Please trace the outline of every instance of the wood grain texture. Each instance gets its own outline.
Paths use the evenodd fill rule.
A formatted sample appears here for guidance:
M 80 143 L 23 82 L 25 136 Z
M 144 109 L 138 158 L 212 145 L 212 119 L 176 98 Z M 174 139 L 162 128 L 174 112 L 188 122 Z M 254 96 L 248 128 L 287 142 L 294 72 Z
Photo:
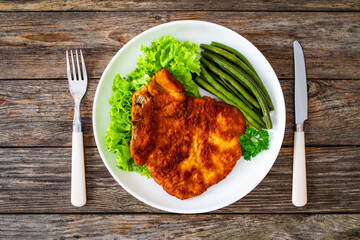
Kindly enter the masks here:
M 187 12 L 177 11 L 170 12 L 146 11 L 139 12 L 32 12 L 0 13 L 0 58 L 0 79 L 54 79 L 65 78 L 65 49 L 80 48 L 84 49 L 89 77 L 99 78 L 110 60 L 121 47 L 135 36 L 151 27 L 167 22 L 179 20 L 202 20 L 220 24 L 237 32 L 249 40 L 263 53 L 275 70 L 279 78 L 288 79 L 293 77 L 293 57 L 292 42 L 297 39 L 302 45 L 305 55 L 307 67 L 307 78 L 312 79 L 360 79 L 358 68 L 360 64 L 360 33 L 359 29 L 360 13 L 356 12 L 343 13 L 309 12 L 252 12 L 212 11 L 191 11 Z
M 86 148 L 85 153 L 87 188 L 88 201 L 84 208 L 76 208 L 71 205 L 70 196 L 71 148 L 0 148 L 0 213 L 93 213 L 97 212 L 112 213 L 159 213 L 163 212 L 139 201 L 124 190 L 112 177 L 101 160 L 96 148 Z M 292 148 L 282 148 L 278 158 L 267 176 L 255 189 L 242 199 L 222 209 L 215 211 L 215 213 L 331 213 L 351 212 L 360 213 L 360 163 L 358 158 L 360 154 L 360 147 L 328 147 L 320 148 L 306 147 L 307 166 L 308 204 L 301 208 L 294 207 L 291 202 L 292 170 Z
M 35 0 L 0 1 L 0 239 L 231 239 L 360 239 L 360 131 L 358 126 L 360 118 L 360 26 L 360 2 L 356 0 L 329 1 L 323 0 L 306 1 L 288 0 L 271 1 L 265 0 L 246 1 L 166 0 L 160 1 L 138 0 L 81 0 L 77 1 Z M 111 176 L 101 159 L 95 146 L 91 120 L 93 99 L 98 80 L 108 63 L 120 48 L 138 34 L 156 25 L 177 20 L 201 20 L 220 24 L 237 32 L 252 42 L 267 58 L 280 79 L 286 102 L 286 130 L 282 149 L 273 167 L 261 183 L 245 197 L 226 207 L 208 214 L 186 215 L 169 214 L 144 204 L 125 191 Z M 65 49 L 80 48 L 84 50 L 90 83 L 82 105 L 88 201 L 84 208 L 75 208 L 70 203 L 71 137 L 73 110 L 73 101 L 68 90 L 65 68 Z M 291 202 L 291 190 L 294 119 L 293 86 L 294 73 L 292 43 L 296 39 L 303 45 L 307 69 L 309 100 L 309 120 L 305 122 L 308 192 L 308 204 L 302 208 L 294 207 Z
M 79 238 L 90 239 L 225 239 L 285 239 L 292 240 L 305 239 L 309 240 L 342 239 L 357 239 L 360 234 L 360 215 L 341 214 L 337 215 L 320 215 L 316 214 L 310 215 L 269 215 L 265 214 L 257 215 L 119 215 L 95 214 L 87 215 L 69 214 L 59 215 L 54 214 L 46 215 L 0 215 L 0 237 L 7 239 L 75 239 Z
M 0 80 L 0 99 L 4 99 L 0 105 L 0 146 L 71 146 L 71 136 L 74 104 L 68 88 L 68 82 L 64 79 L 56 80 Z M 310 80 L 308 84 L 309 100 L 309 119 L 305 122 L 306 142 L 307 146 L 315 146 L 360 145 L 360 130 L 358 126 L 360 118 L 360 86 L 358 80 Z M 91 79 L 85 96 L 81 105 L 81 113 L 85 146 L 96 146 L 92 130 L 92 114 L 93 100 L 98 82 L 96 79 Z M 293 146 L 294 118 L 294 80 L 280 80 L 285 97 L 286 111 L 286 128 L 283 146 Z
M 0 11 L 87 11 L 121 11 L 166 10 L 222 10 L 229 10 L 252 11 L 266 10 L 271 11 L 360 11 L 360 5 L 358 1 L 354 0 L 330 1 L 322 0 L 310 1 L 306 2 L 293 0 L 269 1 L 264 0 L 248 1 L 237 1 L 233 0 L 227 1 L 214 1 L 210 2 L 205 0 L 198 0 L 194 1 L 186 0 L 149 1 L 137 0 L 133 1 L 125 0 L 121 1 L 101 0 L 102 1 L 88 0 L 73 1 L 67 0 L 62 1 L 50 0 L 36 0 L 38 1 L 24 0 L 10 1 L 0 0 Z

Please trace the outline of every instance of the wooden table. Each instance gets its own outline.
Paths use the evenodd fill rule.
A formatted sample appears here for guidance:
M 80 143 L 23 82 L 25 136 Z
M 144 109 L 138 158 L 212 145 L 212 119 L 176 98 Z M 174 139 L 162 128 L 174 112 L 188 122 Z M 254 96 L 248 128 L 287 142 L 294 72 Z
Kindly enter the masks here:
M 0 0 L 0 238 L 6 239 L 79 238 L 118 239 L 165 239 L 170 238 L 199 239 L 355 239 L 360 237 L 360 71 L 360 4 L 358 0 L 331 1 L 323 0 L 308 1 L 282 0 L 274 2 L 268 1 L 193 1 L 189 0 L 152 2 L 148 1 L 68 1 L 4 1 Z M 148 206 L 127 193 L 111 176 L 100 158 L 94 140 L 91 117 L 94 94 L 101 75 L 109 61 L 123 45 L 138 34 L 151 27 L 167 22 L 186 19 L 210 21 L 225 26 L 239 33 L 252 42 L 267 58 L 277 74 L 285 96 L 287 117 L 285 135 L 281 151 L 272 169 L 262 182 L 247 196 L 225 208 L 205 214 L 187 215 L 170 214 Z M 82 114 L 85 150 L 88 201 L 85 207 L 75 208 L 70 203 L 71 137 L 73 112 L 73 101 L 69 93 L 65 69 L 65 49 L 81 48 L 85 51 L 89 80 L 88 90 L 82 102 Z M 309 120 L 305 122 L 308 184 L 308 205 L 299 209 L 291 204 L 291 191 L 294 115 L 294 77 L 292 44 L 293 40 L 299 40 L 304 50 L 307 66 L 309 101 Z

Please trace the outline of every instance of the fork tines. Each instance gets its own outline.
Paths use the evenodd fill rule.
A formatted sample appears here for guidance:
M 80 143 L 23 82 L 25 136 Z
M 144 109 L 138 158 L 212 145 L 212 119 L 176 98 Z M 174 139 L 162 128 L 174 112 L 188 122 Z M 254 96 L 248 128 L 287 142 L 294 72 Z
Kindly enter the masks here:
M 81 61 L 82 69 L 82 74 L 81 74 L 79 57 L 78 54 L 78 50 L 75 50 L 76 59 L 77 63 L 77 70 L 78 74 L 76 74 L 76 70 L 75 66 L 74 59 L 73 51 L 71 49 L 70 52 L 72 65 L 73 75 L 71 72 L 69 56 L 69 52 L 70 51 L 66 50 L 67 69 L 68 80 L 83 80 L 87 81 L 87 75 L 86 68 L 83 56 L 82 50 L 80 50 Z

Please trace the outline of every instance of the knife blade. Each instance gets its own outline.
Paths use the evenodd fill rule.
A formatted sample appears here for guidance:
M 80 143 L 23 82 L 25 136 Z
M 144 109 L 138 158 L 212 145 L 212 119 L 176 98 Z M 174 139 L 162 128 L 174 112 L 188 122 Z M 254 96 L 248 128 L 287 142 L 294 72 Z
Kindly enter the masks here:
M 294 52 L 295 92 L 295 118 L 296 130 L 294 134 L 294 142 L 293 165 L 293 174 L 292 197 L 292 201 L 295 206 L 300 207 L 306 205 L 307 201 L 306 167 L 305 146 L 305 138 L 303 128 L 304 121 L 308 118 L 307 84 L 305 64 L 304 56 L 303 51 L 299 42 L 294 40 L 293 45 Z
M 304 122 L 307 118 L 307 103 L 308 105 L 307 96 L 307 82 L 306 75 L 305 62 L 303 52 L 301 46 L 298 41 L 294 41 L 293 45 L 294 47 L 294 52 L 295 74 L 295 123 L 298 124 L 303 124 Z

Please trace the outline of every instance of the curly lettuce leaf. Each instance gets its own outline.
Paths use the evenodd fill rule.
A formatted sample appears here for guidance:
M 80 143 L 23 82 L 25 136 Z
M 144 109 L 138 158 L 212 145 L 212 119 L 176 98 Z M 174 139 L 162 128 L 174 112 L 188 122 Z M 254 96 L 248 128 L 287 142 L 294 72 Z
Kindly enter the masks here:
M 131 121 L 131 111 L 132 95 L 140 85 L 146 84 L 145 79 L 143 83 L 141 78 L 136 78 L 136 81 L 134 82 L 121 78 L 120 74 L 116 74 L 114 79 L 112 88 L 113 96 L 108 100 L 111 105 L 110 116 L 110 124 L 106 130 L 105 142 L 107 145 L 108 149 L 116 154 L 116 158 L 117 166 L 121 169 L 128 172 L 135 171 L 149 178 L 150 176 L 148 169 L 144 166 L 137 166 L 130 154 L 130 150 L 131 130 L 132 126 Z M 134 72 L 133 76 L 139 73 Z
M 198 57 L 198 46 L 195 44 L 191 44 L 187 41 L 181 42 L 170 36 L 166 36 L 152 43 L 150 47 L 144 46 L 140 47 L 144 54 L 144 57 L 140 56 L 138 60 L 138 67 L 144 68 L 147 75 L 152 76 L 161 69 L 165 68 L 183 85 L 187 96 L 191 96 L 200 97 L 199 91 L 197 85 L 192 79 L 192 73 L 200 74 L 200 61 Z

